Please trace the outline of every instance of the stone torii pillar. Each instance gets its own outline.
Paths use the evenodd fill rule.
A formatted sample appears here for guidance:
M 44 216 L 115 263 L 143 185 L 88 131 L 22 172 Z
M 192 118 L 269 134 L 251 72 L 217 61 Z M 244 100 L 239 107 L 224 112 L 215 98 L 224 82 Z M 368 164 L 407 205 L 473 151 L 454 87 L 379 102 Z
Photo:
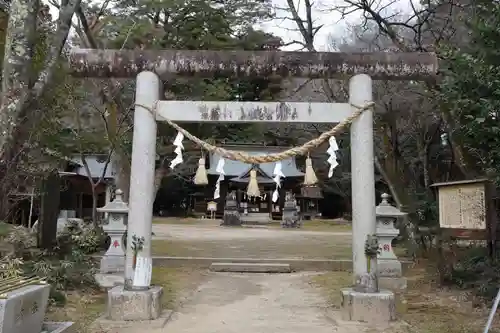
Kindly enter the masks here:
M 354 282 L 367 273 L 367 261 L 365 257 L 365 242 L 368 235 L 372 235 L 376 234 L 375 193 L 373 138 L 373 110 L 365 110 L 361 116 L 352 123 L 351 128 L 351 166 L 352 200 L 352 241 Z M 349 82 L 349 102 L 356 106 L 361 106 L 372 101 L 372 81 L 369 75 L 363 74 L 359 74 L 351 78 Z
M 161 81 L 154 72 L 143 71 L 137 75 L 136 86 L 136 103 L 134 115 L 134 122 L 129 199 L 129 210 L 125 275 L 125 286 L 131 288 L 134 275 L 133 262 L 134 254 L 131 246 L 134 236 L 143 239 L 143 247 L 137 255 L 147 258 L 151 258 L 152 220 L 153 203 L 155 199 L 154 186 L 156 151 L 156 144 L 157 122 L 152 110 L 160 97 Z M 143 107 L 151 108 L 149 110 Z

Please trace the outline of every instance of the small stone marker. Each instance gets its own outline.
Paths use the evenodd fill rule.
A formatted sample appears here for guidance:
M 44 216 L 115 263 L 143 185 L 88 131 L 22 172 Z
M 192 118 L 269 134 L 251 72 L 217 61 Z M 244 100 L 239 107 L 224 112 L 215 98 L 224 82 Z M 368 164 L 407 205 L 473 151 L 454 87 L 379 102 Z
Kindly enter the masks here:
M 42 283 L 39 279 L 35 278 L 28 279 L 24 278 L 7 278 L 0 281 L 0 333 L 40 333 L 46 331 L 50 327 L 52 332 L 69 332 L 73 323 L 69 322 L 44 322 L 50 290 L 50 285 Z

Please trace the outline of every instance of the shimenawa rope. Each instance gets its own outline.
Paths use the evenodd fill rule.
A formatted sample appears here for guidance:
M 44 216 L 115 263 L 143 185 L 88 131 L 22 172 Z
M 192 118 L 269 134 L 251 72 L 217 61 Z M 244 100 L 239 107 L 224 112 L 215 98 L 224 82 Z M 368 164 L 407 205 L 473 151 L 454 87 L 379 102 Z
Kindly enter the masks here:
M 214 153 L 224 158 L 249 164 L 271 163 L 283 160 L 299 155 L 305 155 L 314 148 L 316 148 L 333 136 L 341 132 L 365 111 L 373 106 L 375 102 L 370 102 L 362 107 L 350 104 L 357 109 L 354 113 L 328 131 L 324 132 L 318 137 L 309 141 L 298 147 L 291 148 L 282 152 L 268 155 L 250 155 L 244 152 L 229 150 L 215 146 L 195 136 L 169 119 L 165 118 L 162 119 L 179 132 L 183 134 L 187 138 L 209 152 Z M 149 111 L 156 117 L 156 109 L 159 101 L 155 101 L 153 109 L 144 105 L 136 103 L 135 105 L 143 108 Z

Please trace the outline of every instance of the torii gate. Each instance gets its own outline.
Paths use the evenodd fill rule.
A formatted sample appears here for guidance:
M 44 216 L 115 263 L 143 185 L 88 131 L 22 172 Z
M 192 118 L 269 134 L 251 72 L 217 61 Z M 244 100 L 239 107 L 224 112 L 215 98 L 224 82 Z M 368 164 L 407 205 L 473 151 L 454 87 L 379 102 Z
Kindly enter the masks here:
M 129 203 L 128 244 L 132 243 L 132 235 L 145 238 L 142 256 L 151 257 L 152 209 L 154 200 L 153 187 L 155 166 L 157 121 L 168 119 L 174 122 L 225 122 L 229 123 L 250 122 L 336 123 L 342 121 L 356 111 L 353 105 L 361 106 L 372 101 L 372 80 L 423 80 L 432 78 L 438 73 L 437 57 L 432 53 L 362 53 L 247 51 L 210 51 L 164 50 L 160 51 L 124 50 L 96 50 L 78 49 L 71 52 L 70 59 L 72 75 L 78 77 L 137 77 Z M 297 103 L 161 101 L 162 79 L 167 80 L 174 75 L 202 77 L 225 76 L 264 76 L 277 73 L 283 77 L 320 78 L 349 78 L 349 103 Z M 373 127 L 373 113 L 371 109 L 364 112 L 351 124 L 352 232 L 353 268 L 355 281 L 367 273 L 367 264 L 364 247 L 367 236 L 376 233 Z M 131 247 L 127 246 L 126 282 L 133 278 Z

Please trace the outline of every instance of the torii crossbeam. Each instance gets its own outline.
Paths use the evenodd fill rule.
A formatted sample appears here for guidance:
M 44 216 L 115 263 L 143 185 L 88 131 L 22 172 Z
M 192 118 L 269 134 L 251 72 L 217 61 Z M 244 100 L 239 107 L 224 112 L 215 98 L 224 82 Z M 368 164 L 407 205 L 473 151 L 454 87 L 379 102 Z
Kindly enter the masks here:
M 433 53 L 389 53 L 385 52 L 367 53 L 304 52 L 260 51 L 229 51 L 179 50 L 112 50 L 78 49 L 72 51 L 69 58 L 72 75 L 82 77 L 134 77 L 142 71 L 151 71 L 155 73 L 162 79 L 167 79 L 174 74 L 185 76 L 212 77 L 216 75 L 229 77 L 240 76 L 265 76 L 273 73 L 286 77 L 323 78 L 348 78 L 357 74 L 367 74 L 374 80 L 426 80 L 436 75 L 438 67 L 437 56 Z

